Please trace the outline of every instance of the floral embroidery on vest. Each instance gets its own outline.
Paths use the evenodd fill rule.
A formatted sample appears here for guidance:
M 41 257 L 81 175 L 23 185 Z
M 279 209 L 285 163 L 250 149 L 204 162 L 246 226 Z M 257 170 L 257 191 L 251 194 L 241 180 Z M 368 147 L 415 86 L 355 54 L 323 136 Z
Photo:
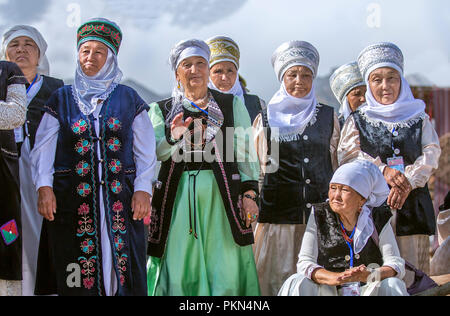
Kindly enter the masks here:
M 122 169 L 122 165 L 120 161 L 116 159 L 113 159 L 108 166 L 111 172 L 115 174 L 118 174 Z
M 84 120 L 82 119 L 72 125 L 72 130 L 75 134 L 80 135 L 86 131 L 88 127 L 87 122 Z
M 119 131 L 121 127 L 121 124 L 119 120 L 115 118 L 110 118 L 107 123 L 110 130 L 114 131 L 115 132 Z
M 82 237 L 86 234 L 90 235 L 94 235 L 94 228 L 92 225 L 93 221 L 90 217 L 90 206 L 85 203 L 80 206 L 78 210 L 78 215 L 82 217 L 81 218 L 78 222 L 79 227 L 78 227 L 77 231 L 77 235 L 78 237 Z
M 90 142 L 89 141 L 84 139 L 80 139 L 76 144 L 75 146 L 75 150 L 78 154 L 83 155 L 84 155 L 90 150 L 91 146 Z
M 121 144 L 119 140 L 115 137 L 111 138 L 107 141 L 108 149 L 114 152 L 116 152 L 121 148 Z
M 86 254 L 88 255 L 92 253 L 94 251 L 95 247 L 93 241 L 91 239 L 87 239 L 83 241 L 80 246 L 82 251 Z
M 111 185 L 111 190 L 114 194 L 118 194 L 121 193 L 123 188 L 121 183 L 119 181 L 115 180 L 114 180 Z
M 84 276 L 83 281 L 83 285 L 85 288 L 91 290 L 94 285 L 95 281 L 93 276 L 95 272 L 95 267 L 97 257 L 95 256 L 92 257 L 88 259 L 84 257 L 79 257 L 78 260 L 79 260 L 82 267 L 81 274 Z
M 82 177 L 86 176 L 90 171 L 90 166 L 87 162 L 83 161 L 82 161 L 78 163 L 76 167 L 76 171 L 77 175 L 81 176 Z
M 126 264 L 127 266 L 128 257 L 124 254 L 121 255 L 117 255 L 117 262 L 118 262 L 117 266 L 120 276 L 120 282 L 122 286 L 125 284 L 125 275 L 124 275 L 127 270 Z
M 87 183 L 80 183 L 77 188 L 77 192 L 80 196 L 85 197 L 87 197 L 92 191 L 92 190 L 91 186 Z
M 116 201 L 113 205 L 113 212 L 116 213 L 113 217 L 113 226 L 112 228 L 115 233 L 119 231 L 119 232 L 123 234 L 126 233 L 126 228 L 124 224 L 125 219 L 119 214 L 123 211 L 123 205 L 120 201 Z

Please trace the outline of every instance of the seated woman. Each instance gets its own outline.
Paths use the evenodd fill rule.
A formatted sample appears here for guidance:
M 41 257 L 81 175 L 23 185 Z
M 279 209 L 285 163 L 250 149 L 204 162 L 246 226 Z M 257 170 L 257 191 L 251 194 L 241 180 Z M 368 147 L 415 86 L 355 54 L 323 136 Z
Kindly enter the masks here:
M 308 222 L 297 264 L 297 273 L 289 278 L 284 284 L 279 293 L 280 296 L 290 296 L 365 295 L 395 296 L 408 295 L 405 284 L 402 280 L 405 273 L 404 261 L 399 255 L 399 251 L 390 222 L 392 214 L 389 209 L 380 207 L 389 195 L 389 189 L 381 173 L 375 165 L 367 161 L 357 160 L 339 168 L 334 175 L 329 186 L 329 200 L 324 203 L 315 205 Z M 376 211 L 370 208 L 377 207 Z

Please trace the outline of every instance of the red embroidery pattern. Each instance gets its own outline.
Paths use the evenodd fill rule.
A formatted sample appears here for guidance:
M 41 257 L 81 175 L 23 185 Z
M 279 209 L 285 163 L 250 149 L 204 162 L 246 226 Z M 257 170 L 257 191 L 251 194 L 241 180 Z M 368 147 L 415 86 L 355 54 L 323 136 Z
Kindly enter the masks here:
M 116 132 L 121 129 L 121 123 L 118 119 L 114 118 L 110 118 L 107 123 L 110 130 Z
M 90 150 L 91 146 L 90 142 L 89 141 L 84 139 L 80 139 L 76 144 L 75 146 L 75 150 L 78 154 L 83 155 L 84 155 Z
M 108 166 L 111 172 L 115 174 L 118 174 L 122 169 L 122 164 L 119 160 L 115 159 L 113 159 Z
M 124 224 L 125 220 L 120 214 L 123 210 L 123 205 L 120 201 L 116 201 L 113 205 L 113 212 L 116 213 L 113 217 L 113 224 L 112 228 L 114 233 L 119 232 L 122 234 L 126 234 L 126 227 Z
M 72 130 L 75 134 L 80 135 L 86 131 L 88 127 L 87 122 L 84 120 L 82 119 L 72 125 Z
M 121 148 L 121 144 L 119 140 L 117 138 L 113 137 L 114 138 L 110 138 L 107 142 L 108 149 L 114 152 L 116 152 Z

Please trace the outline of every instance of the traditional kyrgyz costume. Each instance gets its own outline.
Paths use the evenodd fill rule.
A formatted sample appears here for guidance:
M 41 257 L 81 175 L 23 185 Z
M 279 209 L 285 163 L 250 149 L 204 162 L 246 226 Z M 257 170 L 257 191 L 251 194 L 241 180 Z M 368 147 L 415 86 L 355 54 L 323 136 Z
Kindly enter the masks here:
M 54 93 L 44 108 L 45 114 L 38 129 L 35 147 L 32 153 L 36 187 L 51 186 L 56 196 L 57 206 L 54 222 L 44 221 L 40 243 L 36 294 L 85 295 L 147 295 L 145 242 L 143 221 L 134 221 L 130 202 L 135 191 L 152 192 L 152 181 L 156 159 L 153 128 L 147 114 L 148 106 L 133 89 L 120 84 L 122 74 L 117 63 L 117 55 L 122 38 L 122 33 L 116 24 L 104 19 L 94 19 L 82 25 L 78 31 L 78 48 L 87 41 L 100 41 L 108 47 L 108 57 L 102 69 L 93 77 L 86 76 L 78 63 L 74 85 L 61 88 Z
M 228 37 L 222 36 L 216 36 L 205 41 L 209 46 L 211 51 L 210 68 L 219 63 L 227 61 L 233 63 L 238 71 L 240 67 L 240 51 L 237 43 Z M 242 85 L 239 73 L 233 86 L 229 91 L 223 92 L 218 89 L 210 79 L 209 87 L 220 92 L 232 94 L 238 97 L 245 104 L 251 119 L 252 124 L 256 117 L 261 111 L 265 104 L 258 96 L 247 93 L 246 89 Z
M 421 100 L 415 99 L 407 82 L 403 75 L 403 54 L 397 46 L 391 43 L 380 43 L 369 46 L 359 54 L 358 63 L 363 77 L 368 85 L 368 79 L 371 72 L 382 67 L 389 67 L 398 71 L 401 77 L 401 89 L 399 97 L 392 105 L 382 105 L 376 101 L 370 89 L 366 93 L 366 103 L 353 113 L 344 125 L 338 151 L 339 164 L 343 164 L 358 158 L 365 159 L 375 163 L 383 172 L 386 165 L 401 170 L 404 174 L 413 188 L 401 209 L 396 212 L 395 219 L 395 230 L 402 257 L 425 272 L 429 272 L 429 236 L 435 234 L 436 224 L 434 210 L 427 183 L 434 170 L 438 167 L 438 163 L 441 150 L 438 137 L 425 110 L 425 103 Z M 407 279 L 408 287 L 413 280 Z
M 153 199 L 148 252 L 150 256 L 148 274 L 150 295 L 226 296 L 260 295 L 260 291 L 251 244 L 253 243 L 253 232 L 251 227 L 246 227 L 244 218 L 241 213 L 240 195 L 249 190 L 257 190 L 259 167 L 251 140 L 250 118 L 244 105 L 239 98 L 229 94 L 223 94 L 213 90 L 208 90 L 209 99 L 207 108 L 203 111 L 193 105 L 179 88 L 175 88 L 173 98 L 151 104 L 149 113 L 156 132 L 158 158 L 162 163 Z M 182 60 L 194 56 L 203 57 L 208 63 L 210 54 L 207 44 L 198 40 L 188 40 L 177 44 L 171 53 L 171 62 L 174 73 Z M 171 138 L 170 125 L 174 116 L 182 111 L 185 119 L 191 117 L 195 119 L 191 127 L 192 139 L 186 135 L 177 143 Z M 242 128 L 235 132 L 232 128 Z
M 331 208 L 328 202 L 315 204 L 311 214 L 298 258 L 297 273 L 291 276 L 284 284 L 279 294 L 283 296 L 320 296 L 347 295 L 345 289 L 351 286 L 357 286 L 351 290 L 366 296 L 375 296 L 408 295 L 405 284 L 402 279 L 405 274 L 405 262 L 400 256 L 398 248 L 390 221 L 392 215 L 388 207 L 379 208 L 388 197 L 389 189 L 382 175 L 375 165 L 366 161 L 358 160 L 342 166 L 334 173 L 331 183 L 346 185 L 352 188 L 367 200 L 360 212 L 356 226 L 350 237 L 340 221 L 339 217 Z M 347 269 L 360 266 L 361 265 L 374 269 L 382 266 L 391 268 L 396 272 L 396 276 L 382 281 L 370 276 L 367 284 L 352 284 L 348 287 L 321 285 L 314 282 L 311 277 L 316 269 L 324 269 L 331 272 L 343 272 Z
M 19 171 L 18 153 L 15 141 L 13 129 L 23 124 L 26 112 L 26 95 L 25 84 L 27 82 L 20 69 L 16 64 L 4 61 L 0 61 L 0 180 L 0 199 L 1 203 L 0 210 L 0 296 L 21 296 L 22 264 L 22 232 L 20 208 Z
M 19 162 L 22 223 L 23 253 L 23 271 L 22 294 L 25 296 L 33 295 L 35 286 L 39 241 L 42 223 L 42 217 L 38 212 L 37 206 L 38 200 L 37 192 L 32 179 L 31 168 L 31 160 L 30 155 L 35 143 L 36 132 L 43 115 L 44 106 L 52 93 L 64 85 L 63 81 L 48 76 L 49 72 L 48 61 L 46 55 L 47 44 L 40 32 L 33 27 L 22 25 L 18 25 L 13 27 L 4 34 L 3 38 L 2 49 L 3 59 L 6 58 L 5 52 L 9 43 L 16 38 L 23 36 L 29 37 L 35 42 L 39 49 L 40 57 L 37 69 L 37 75 L 31 83 L 27 83 L 27 112 L 25 124 L 15 130 L 16 138 L 16 142 L 21 144 L 20 157 Z
M 265 174 L 261 192 L 260 214 L 255 235 L 255 257 L 263 295 L 276 295 L 284 281 L 294 273 L 301 242 L 313 203 L 323 202 L 327 196 L 329 180 L 337 166 L 336 152 L 340 133 L 338 118 L 331 107 L 320 104 L 316 100 L 314 84 L 309 94 L 303 98 L 296 98 L 287 93 L 283 80 L 284 73 L 293 66 L 304 66 L 310 68 L 315 79 L 319 62 L 319 55 L 316 49 L 308 42 L 294 41 L 282 44 L 274 53 L 272 61 L 277 77 L 282 83 L 280 89 L 274 96 L 266 108 L 256 119 L 253 125 L 256 131 L 255 141 L 262 170 Z
M 354 89 L 361 86 L 365 86 L 365 82 L 361 75 L 357 62 L 346 64 L 340 67 L 334 72 L 330 78 L 330 86 L 336 98 L 340 102 L 341 106 L 339 110 L 339 119 L 340 127 L 342 128 L 345 122 L 345 121 L 352 112 L 347 97 L 348 94 Z

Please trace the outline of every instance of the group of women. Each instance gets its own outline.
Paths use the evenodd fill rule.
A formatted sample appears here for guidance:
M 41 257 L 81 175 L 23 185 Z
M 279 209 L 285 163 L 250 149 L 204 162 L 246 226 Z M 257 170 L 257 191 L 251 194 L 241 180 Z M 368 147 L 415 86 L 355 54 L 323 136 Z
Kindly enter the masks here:
M 12 205 L 0 214 L 4 243 L 0 242 L 0 293 L 6 289 L 15 295 L 187 295 L 191 296 L 324 295 L 406 295 L 404 258 L 418 265 L 424 242 L 435 230 L 434 212 L 426 183 L 437 165 L 440 153 L 439 141 L 421 100 L 414 99 L 403 73 L 403 54 L 393 43 L 379 43 L 365 48 L 355 62 L 338 68 L 330 80 L 331 88 L 342 105 L 339 118 L 332 108 L 317 101 L 315 87 L 320 57 L 316 48 L 306 41 L 284 42 L 272 55 L 272 65 L 281 87 L 267 104 L 257 96 L 248 94 L 245 81 L 239 74 L 240 54 L 238 44 L 229 37 L 218 36 L 205 41 L 194 39 L 179 42 L 172 49 L 169 59 L 175 82 L 171 98 L 147 105 L 133 89 L 120 84 L 122 77 L 117 58 L 123 33 L 116 23 L 98 17 L 84 23 L 77 31 L 78 56 L 74 84 L 66 86 L 59 80 L 49 77 L 45 41 L 37 30 L 28 26 L 17 26 L 5 33 L 2 45 L 3 59 L 17 64 L 2 62 L 1 80 L 8 82 L 1 94 L 1 147 L 3 190 Z M 71 274 L 74 265 L 79 267 L 78 277 Z M 150 215 L 150 225 L 145 227 L 142 220 Z M 156 160 L 161 162 L 160 171 L 156 173 Z M 15 227 L 16 234 L 6 234 Z M 19 199 L 19 171 L 21 204 Z

